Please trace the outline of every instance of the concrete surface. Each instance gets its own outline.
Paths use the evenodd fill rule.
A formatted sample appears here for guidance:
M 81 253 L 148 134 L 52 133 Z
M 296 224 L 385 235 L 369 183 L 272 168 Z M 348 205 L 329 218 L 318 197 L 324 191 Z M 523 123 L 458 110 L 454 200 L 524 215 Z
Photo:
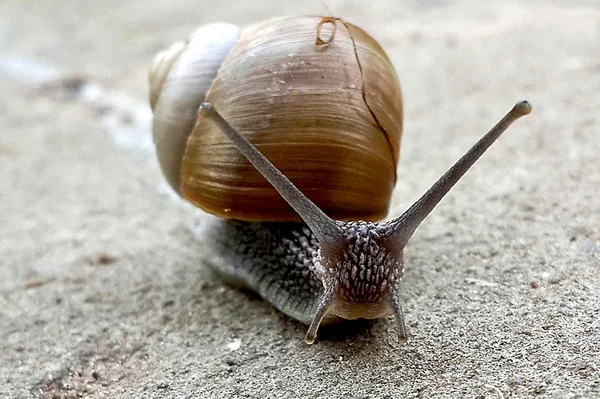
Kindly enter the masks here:
M 193 233 L 206 216 L 178 200 L 168 191 L 152 153 L 147 102 L 146 72 L 154 53 L 207 21 L 229 21 L 243 25 L 276 15 L 325 13 L 319 1 L 246 2 L 168 1 L 2 1 L 0 10 L 0 398 L 339 398 L 600 398 L 600 7 L 596 1 L 372 1 L 326 1 L 332 13 L 361 25 L 381 41 L 397 67 L 405 95 L 406 127 L 393 214 L 399 214 L 518 99 L 529 99 L 535 110 L 495 145 L 428 219 L 407 248 L 407 274 L 401 290 L 412 339 L 403 347 L 396 343 L 392 320 L 348 325 L 324 332 L 313 347 L 302 343 L 305 328 L 251 295 L 225 286 L 202 266 L 203 245 Z

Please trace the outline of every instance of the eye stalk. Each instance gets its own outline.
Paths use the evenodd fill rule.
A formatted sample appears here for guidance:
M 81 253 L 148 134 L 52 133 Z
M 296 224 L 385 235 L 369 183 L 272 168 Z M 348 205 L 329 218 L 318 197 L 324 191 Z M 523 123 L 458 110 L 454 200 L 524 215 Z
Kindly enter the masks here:
M 306 335 L 305 342 L 311 344 L 315 341 L 318 328 L 327 313 L 350 319 L 361 317 L 376 318 L 391 314 L 395 315 L 400 342 L 406 341 L 407 333 L 398 293 L 398 283 L 403 275 L 403 250 L 408 241 L 422 222 L 441 200 L 479 158 L 513 122 L 532 111 L 528 102 L 522 101 L 517 104 L 434 184 L 421 198 L 399 217 L 387 222 L 374 223 L 362 222 L 337 222 L 330 218 L 294 186 L 292 182 L 284 175 L 249 142 L 224 119 L 210 103 L 204 103 L 200 106 L 199 115 L 213 120 L 240 151 L 273 186 L 306 223 L 315 235 L 320 245 L 321 265 L 315 265 L 324 287 L 322 296 Z
M 529 114 L 532 110 L 531 105 L 526 101 L 521 101 L 514 106 L 511 110 L 445 173 L 433 184 L 429 190 L 406 211 L 399 217 L 388 222 L 391 228 L 390 236 L 397 244 L 404 246 L 412 236 L 420 224 L 431 212 L 440 201 L 481 156 L 508 128 L 513 123 L 520 118 Z

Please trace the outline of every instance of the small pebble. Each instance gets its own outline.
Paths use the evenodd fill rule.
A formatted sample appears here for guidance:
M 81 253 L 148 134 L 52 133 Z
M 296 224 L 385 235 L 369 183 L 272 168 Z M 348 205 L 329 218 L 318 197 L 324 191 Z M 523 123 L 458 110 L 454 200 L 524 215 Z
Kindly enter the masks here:
M 530 286 L 531 288 L 536 289 L 540 287 L 540 285 L 538 281 L 537 281 L 534 280 L 530 282 Z
M 230 351 L 234 351 L 238 350 L 241 346 L 241 340 L 239 339 L 235 339 L 235 340 L 228 344 L 227 347 Z

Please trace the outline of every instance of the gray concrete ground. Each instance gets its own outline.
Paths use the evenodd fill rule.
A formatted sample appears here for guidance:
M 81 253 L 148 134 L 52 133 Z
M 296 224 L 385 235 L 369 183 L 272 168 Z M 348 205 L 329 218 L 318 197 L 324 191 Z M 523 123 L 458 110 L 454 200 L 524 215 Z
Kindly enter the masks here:
M 284 316 L 256 297 L 225 286 L 202 266 L 203 245 L 193 233 L 206 216 L 171 195 L 158 170 L 151 148 L 146 72 L 155 51 L 186 36 L 199 24 L 223 20 L 243 25 L 281 14 L 319 14 L 325 11 L 318 1 L 249 2 L 168 1 L 4 1 L 0 10 L 0 398 L 269 398 L 524 398 L 600 398 L 600 7 L 596 1 L 531 2 L 458 0 L 398 1 L 327 1 L 332 13 L 359 24 L 380 40 L 397 67 L 405 95 L 406 129 L 392 215 L 400 213 L 518 99 L 527 98 L 535 112 L 512 129 L 477 165 L 428 218 L 407 249 L 407 274 L 401 290 L 412 339 L 404 347 L 396 344 L 392 319 L 327 330 L 313 347 L 301 342 L 306 327 Z

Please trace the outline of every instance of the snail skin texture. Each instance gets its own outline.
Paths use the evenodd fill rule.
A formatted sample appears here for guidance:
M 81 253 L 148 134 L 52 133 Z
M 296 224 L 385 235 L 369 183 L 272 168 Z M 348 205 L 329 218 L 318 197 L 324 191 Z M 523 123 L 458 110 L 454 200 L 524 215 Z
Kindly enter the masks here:
M 310 326 L 304 341 L 314 343 L 319 325 L 360 318 L 373 319 L 394 315 L 401 343 L 408 339 L 398 288 L 404 272 L 403 249 L 419 225 L 471 166 L 514 121 L 532 111 L 526 100 L 518 103 L 399 218 L 378 222 L 386 216 L 395 182 L 402 130 L 402 98 L 395 70 L 381 46 L 363 30 L 340 19 L 329 17 L 285 17 L 262 22 L 241 30 L 229 24 L 213 24 L 199 28 L 186 43 L 177 43 L 156 56 L 150 75 L 150 102 L 154 113 L 153 134 L 161 169 L 173 189 L 186 200 L 217 216 L 203 225 L 202 238 L 210 249 L 207 260 L 211 268 L 230 283 L 252 289 L 280 311 Z

